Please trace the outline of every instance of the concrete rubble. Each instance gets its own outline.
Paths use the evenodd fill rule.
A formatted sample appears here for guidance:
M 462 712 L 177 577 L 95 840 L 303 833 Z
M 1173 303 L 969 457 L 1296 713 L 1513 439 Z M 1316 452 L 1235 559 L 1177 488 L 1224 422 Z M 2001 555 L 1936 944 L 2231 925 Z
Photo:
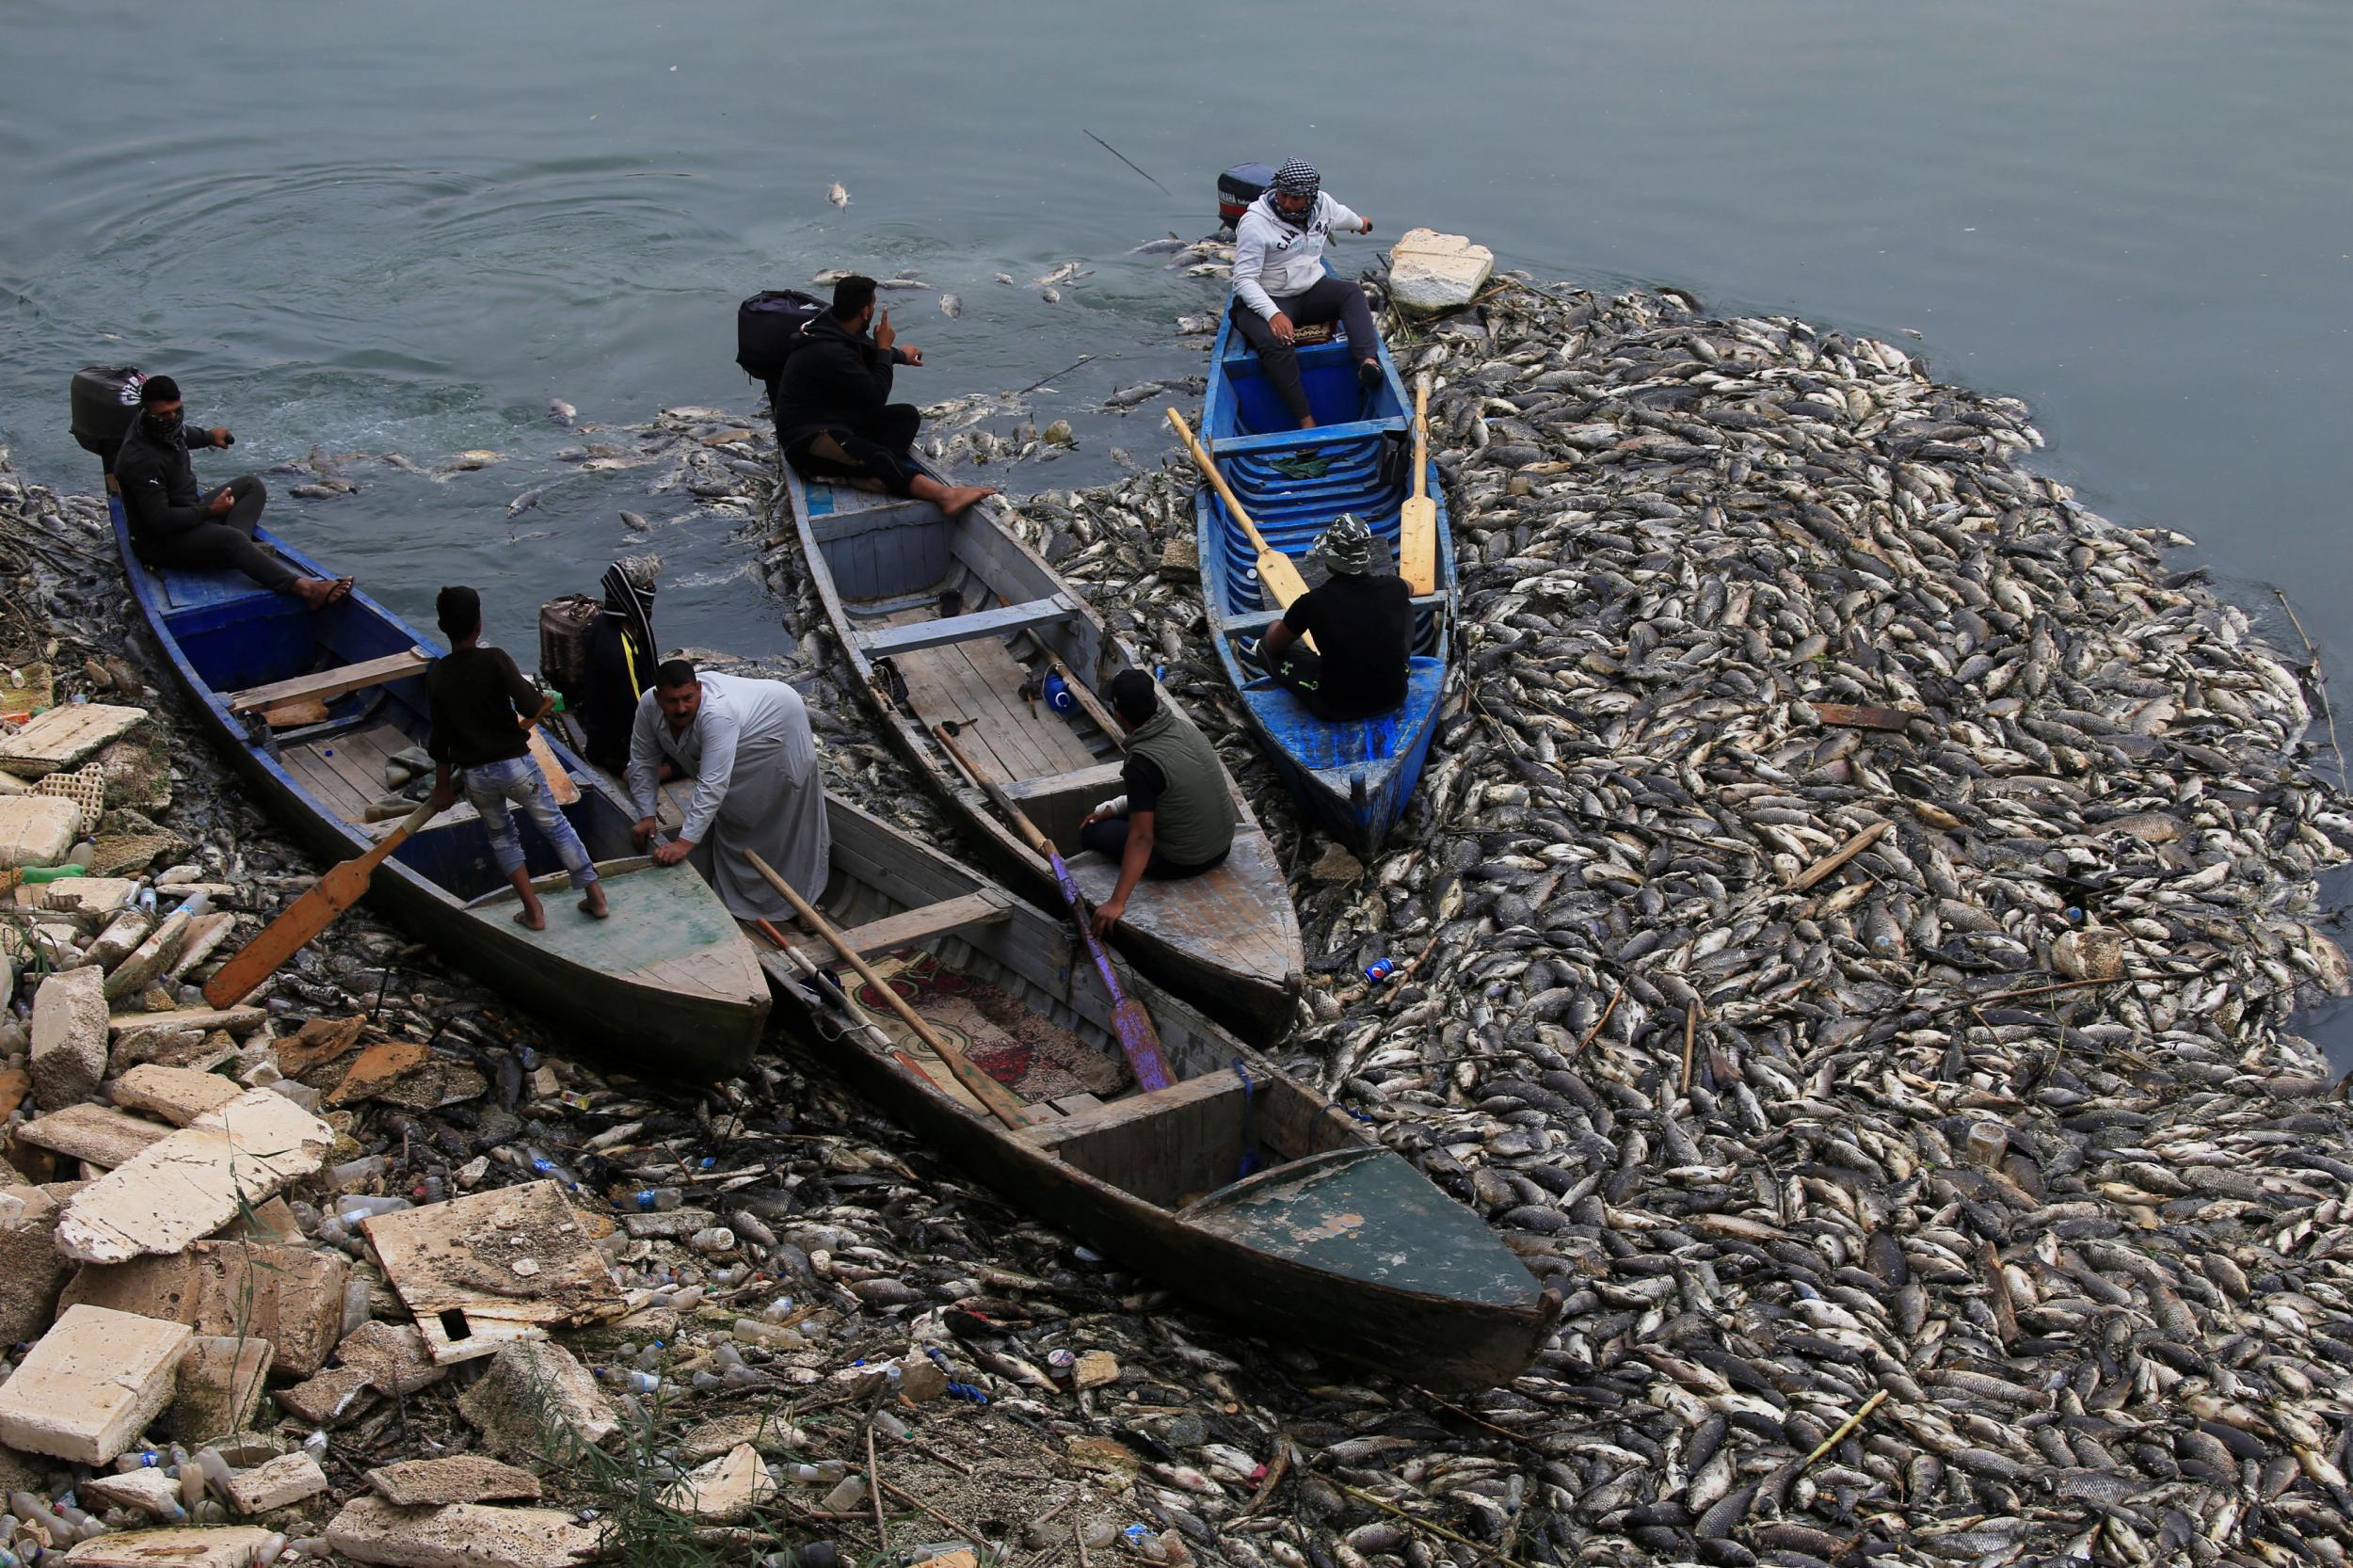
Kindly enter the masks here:
M 175 1391 L 177 1368 L 192 1337 L 185 1326 L 86 1305 L 68 1308 L 0 1387 L 0 1443 L 22 1452 L 49 1455 L 92 1465 L 108 1464 L 137 1440 L 147 1424 L 166 1407 Z
M 570 1514 L 550 1510 L 490 1507 L 463 1503 L 434 1509 L 402 1510 L 373 1495 L 353 1499 L 328 1527 L 326 1540 L 335 1552 L 358 1561 L 395 1568 L 563 1568 L 593 1559 L 601 1550 L 599 1531 L 576 1523 Z

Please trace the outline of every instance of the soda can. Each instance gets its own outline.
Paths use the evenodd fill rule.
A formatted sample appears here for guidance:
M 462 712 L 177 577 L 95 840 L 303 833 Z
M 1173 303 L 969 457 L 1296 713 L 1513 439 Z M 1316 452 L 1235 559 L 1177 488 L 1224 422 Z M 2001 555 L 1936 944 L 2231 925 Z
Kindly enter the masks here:
M 1397 967 L 1393 959 L 1385 957 L 1367 967 L 1364 972 L 1369 984 L 1376 986 L 1385 984 L 1395 972 Z

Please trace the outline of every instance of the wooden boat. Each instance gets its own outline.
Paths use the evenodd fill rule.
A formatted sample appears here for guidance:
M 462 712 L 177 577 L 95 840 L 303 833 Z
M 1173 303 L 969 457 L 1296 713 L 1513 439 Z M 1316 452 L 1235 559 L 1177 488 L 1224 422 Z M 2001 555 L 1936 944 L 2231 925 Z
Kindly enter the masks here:
M 1173 1083 L 1139 1093 L 1112 1031 L 1112 1004 L 1098 972 L 1079 954 L 1070 922 L 1041 912 L 923 843 L 838 798 L 829 802 L 833 862 L 824 910 L 841 935 L 944 1040 L 1011 1090 L 1029 1120 L 1016 1129 L 995 1118 L 846 966 L 838 984 L 813 983 L 773 944 L 762 951 L 783 1021 L 798 1029 L 920 1140 L 1044 1219 L 1266 1335 L 1344 1355 L 1409 1380 L 1486 1387 L 1516 1376 L 1544 1344 L 1559 1304 L 1488 1227 L 1353 1120 L 1159 986 L 1128 982 L 1154 1020 Z M 793 948 L 821 968 L 837 962 L 825 940 L 792 935 Z M 857 1014 L 883 1031 L 887 1044 L 859 1027 Z
M 1407 700 L 1398 712 L 1372 719 L 1334 723 L 1314 717 L 1293 696 L 1239 656 L 1238 644 L 1260 638 L 1280 613 L 1255 571 L 1256 549 L 1209 486 L 1201 486 L 1194 504 L 1203 591 L 1214 648 L 1240 695 L 1251 728 L 1295 794 L 1323 829 L 1360 856 L 1373 852 L 1401 817 L 1421 773 L 1445 696 L 1457 605 L 1455 563 L 1442 487 L 1433 461 L 1426 469 L 1428 491 L 1438 506 L 1438 568 L 1435 591 L 1417 598 Z M 1228 310 L 1215 341 L 1202 418 L 1202 442 L 1262 536 L 1317 580 L 1307 557 L 1315 540 L 1336 516 L 1354 511 L 1396 557 L 1401 505 L 1411 493 L 1411 402 L 1385 345 L 1379 351 L 1383 377 L 1371 390 L 1361 389 L 1345 334 L 1337 328 L 1295 349 L 1318 428 L 1301 431 L 1264 379 L 1257 358 Z
M 376 872 L 369 891 L 384 911 L 460 967 L 596 1045 L 680 1072 L 720 1077 L 742 1070 L 759 1047 L 769 1008 L 768 990 L 752 946 L 710 888 L 689 870 L 660 870 L 634 855 L 631 813 L 577 758 L 551 741 L 555 761 L 584 788 L 565 811 L 599 866 L 613 914 L 596 922 L 574 911 L 554 852 L 520 813 L 517 824 L 534 876 L 547 875 L 548 929 L 531 933 L 511 920 L 517 896 L 494 862 L 481 820 L 463 801 L 408 838 Z M 424 744 L 428 728 L 424 673 L 440 648 L 361 592 L 316 613 L 232 571 L 149 568 L 133 554 L 120 501 L 109 499 L 128 581 L 178 684 L 260 801 L 320 860 L 338 861 L 361 854 L 397 823 L 367 821 L 367 809 L 389 792 L 384 764 L 392 755 Z M 256 536 L 308 576 L 336 575 L 264 530 Z
M 862 687 L 919 775 L 963 816 L 994 870 L 1020 893 L 1058 911 L 1063 902 L 1047 865 L 1026 847 L 933 738 L 930 727 L 952 721 L 958 748 L 989 773 L 1065 856 L 1085 896 L 1099 903 L 1113 890 L 1119 868 L 1100 855 L 1077 852 L 1077 828 L 1095 805 L 1121 793 L 1123 731 L 1096 695 L 1116 672 L 1136 663 L 1084 600 L 1012 532 L 992 502 L 983 501 L 952 522 L 932 504 L 804 478 L 786 465 L 785 481 L 802 552 L 826 613 Z M 1186 880 L 1144 882 L 1132 892 L 1112 941 L 1141 969 L 1250 1033 L 1279 1029 L 1292 1016 L 1289 978 L 1304 968 L 1302 942 L 1284 872 L 1245 798 L 1228 776 L 1240 818 L 1229 857 L 1214 871 Z M 1059 669 L 1076 700 L 1067 714 L 1026 695 Z

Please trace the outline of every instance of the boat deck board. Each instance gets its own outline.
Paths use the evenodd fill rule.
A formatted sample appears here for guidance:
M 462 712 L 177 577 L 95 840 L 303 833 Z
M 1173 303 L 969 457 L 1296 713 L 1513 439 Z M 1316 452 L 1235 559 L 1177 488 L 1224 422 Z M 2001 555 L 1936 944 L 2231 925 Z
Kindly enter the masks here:
M 279 760 L 314 798 L 346 823 L 363 824 L 366 808 L 393 791 L 383 769 L 388 758 L 417 744 L 398 726 L 381 721 L 364 728 L 281 748 Z
M 995 769 L 998 782 L 1047 776 L 1091 767 L 1097 760 L 1066 720 L 1048 708 L 1034 710 L 1018 693 L 1029 673 L 1000 640 L 993 637 L 897 653 L 891 661 L 906 683 L 910 704 L 927 727 L 952 718 L 970 726 L 956 735 L 957 745 L 976 761 Z M 919 608 L 886 617 L 881 624 L 899 627 L 936 616 Z
M 580 913 L 562 875 L 535 880 L 548 910 L 546 930 L 520 933 L 532 946 L 564 960 L 650 985 L 727 1000 L 766 994 L 766 981 L 754 952 L 720 902 L 693 870 L 633 863 L 600 868 L 609 904 L 619 918 L 595 921 Z M 508 918 L 517 895 L 505 888 L 472 905 L 488 918 Z

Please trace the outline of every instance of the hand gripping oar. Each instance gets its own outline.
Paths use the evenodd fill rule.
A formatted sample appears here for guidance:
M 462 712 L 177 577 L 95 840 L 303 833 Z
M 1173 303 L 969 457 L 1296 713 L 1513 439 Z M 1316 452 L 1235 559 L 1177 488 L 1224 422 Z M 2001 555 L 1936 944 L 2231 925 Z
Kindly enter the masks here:
M 1028 1111 L 1004 1086 L 989 1077 L 946 1042 L 871 968 L 840 933 L 769 866 L 755 851 L 742 852 L 754 869 L 792 904 L 799 917 L 846 961 L 992 1114 L 1006 1126 L 1017 1128 L 1028 1125 Z M 765 920 L 760 922 L 766 935 L 790 954 L 792 946 Z
M 1113 1031 L 1141 1088 L 1147 1091 L 1168 1087 L 1171 1081 L 1155 1028 L 1141 1002 L 1126 995 L 1107 951 L 1093 932 L 1086 902 L 1059 853 L 998 784 L 977 769 L 941 727 L 933 727 L 933 734 L 963 771 L 977 782 L 1032 849 L 1049 860 L 1057 884 L 1077 923 L 1080 937 L 1101 976 L 1113 1005 Z
M 1435 501 L 1427 492 L 1427 406 L 1429 376 L 1426 371 L 1417 380 L 1414 429 L 1413 492 L 1401 507 L 1400 573 L 1417 596 L 1434 592 L 1437 568 L 1437 531 Z
M 424 825 L 438 810 L 428 799 L 366 853 L 335 866 L 232 958 L 202 987 L 207 1003 L 216 1009 L 232 1006 L 321 933 L 365 893 L 374 870 L 414 832 Z
M 1270 546 L 1247 514 L 1208 452 L 1202 446 L 1175 407 L 1167 408 L 1167 417 L 1229 513 L 1240 523 L 1257 553 L 1255 564 L 1259 579 L 1273 595 L 1279 607 L 1286 610 L 1308 590 L 1296 564 L 1287 555 Z M 1303 646 L 1311 651 L 1317 651 L 1312 637 L 1302 637 Z

